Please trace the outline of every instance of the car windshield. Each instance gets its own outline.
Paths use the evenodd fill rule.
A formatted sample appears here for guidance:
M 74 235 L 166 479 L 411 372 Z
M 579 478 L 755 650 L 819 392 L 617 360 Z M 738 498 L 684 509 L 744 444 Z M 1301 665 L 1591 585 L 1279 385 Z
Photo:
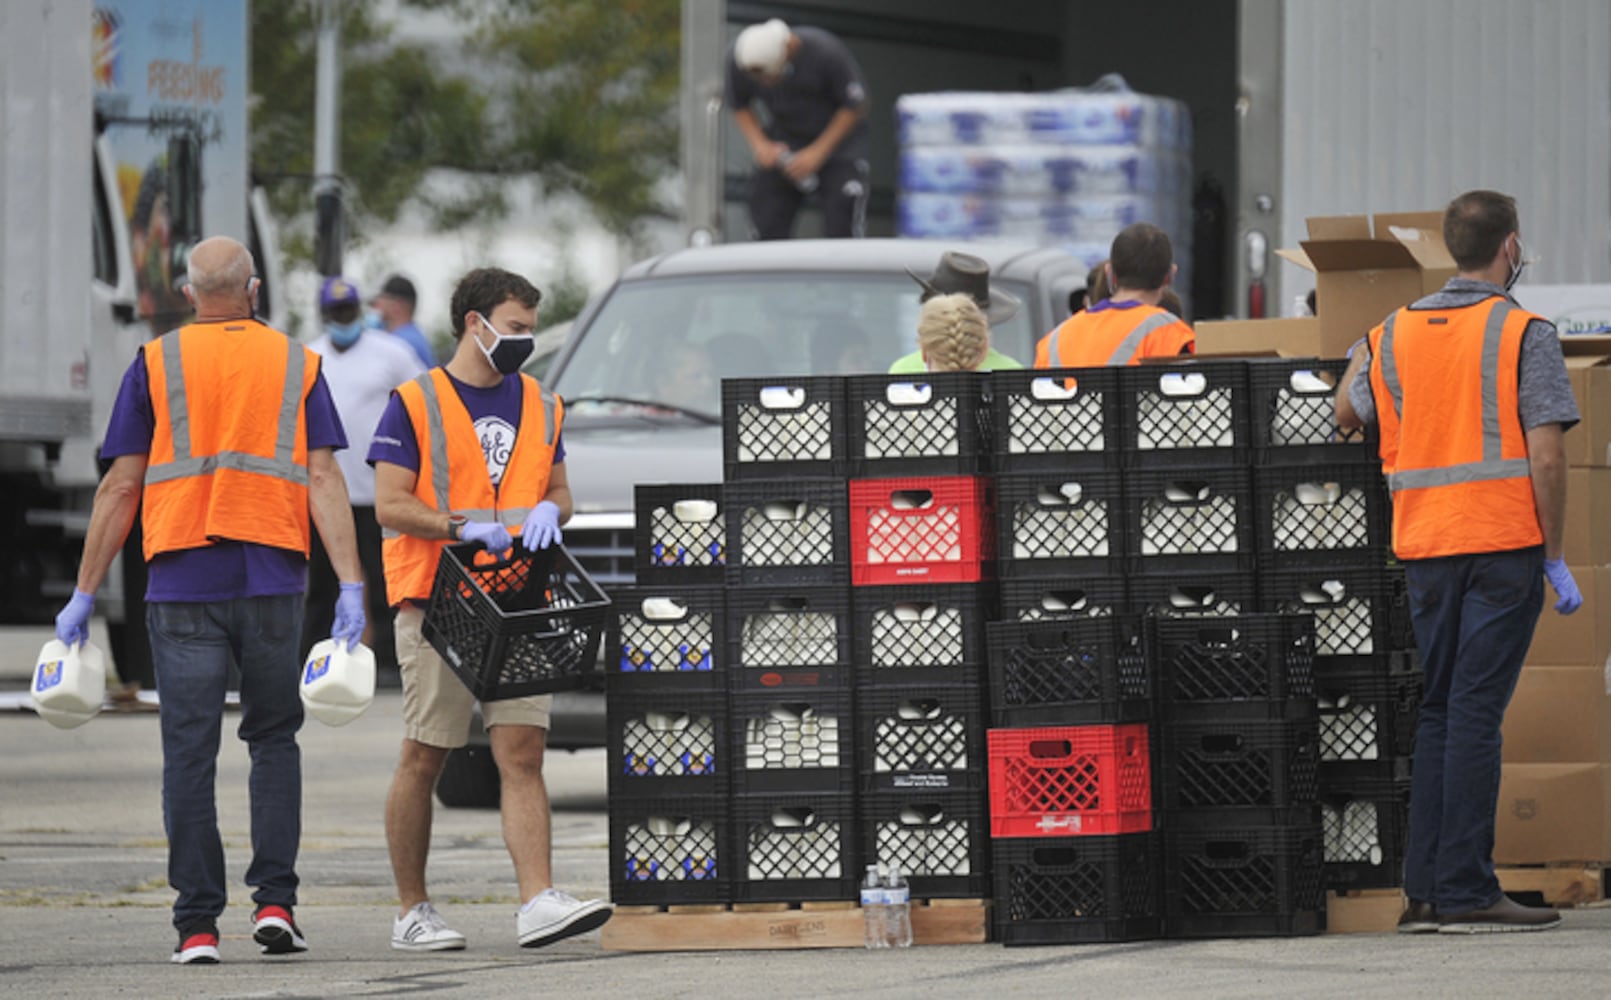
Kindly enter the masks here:
M 609 409 L 659 403 L 668 412 L 698 417 L 720 415 L 720 381 L 725 378 L 810 374 L 859 374 L 884 372 L 895 359 L 915 350 L 919 304 L 916 284 L 904 274 L 744 274 L 625 282 L 615 290 L 580 337 L 580 342 L 553 384 L 579 415 L 594 406 Z M 999 284 L 1026 304 L 1012 320 L 992 330 L 993 342 L 1009 354 L 1020 345 L 1030 345 L 1029 288 L 1005 281 Z

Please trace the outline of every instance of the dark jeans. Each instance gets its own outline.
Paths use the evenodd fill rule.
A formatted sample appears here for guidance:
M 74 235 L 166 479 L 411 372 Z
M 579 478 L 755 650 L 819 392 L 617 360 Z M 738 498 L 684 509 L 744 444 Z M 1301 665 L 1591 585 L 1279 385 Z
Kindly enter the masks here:
M 294 869 L 300 840 L 301 767 L 296 735 L 305 717 L 298 689 L 302 594 L 201 603 L 155 602 L 146 607 L 158 688 L 163 752 L 163 813 L 169 844 L 169 882 L 177 892 L 173 922 L 181 932 L 197 923 L 217 920 L 227 902 L 225 859 L 217 823 L 215 784 L 227 680 L 232 660 L 240 668 L 241 720 L 237 735 L 249 746 L 252 860 L 245 877 L 257 905 L 295 906 L 299 881 Z
M 1502 898 L 1492 859 L 1501 764 L 1501 723 L 1518 678 L 1543 604 L 1542 547 L 1506 552 L 1405 562 L 1412 620 L 1425 671 L 1425 686 L 1418 724 L 1411 794 L 1405 886 L 1409 899 L 1433 903 L 1440 913 L 1455 914 L 1488 907 Z
M 357 546 L 366 581 L 365 600 L 367 621 L 371 629 L 371 645 L 379 669 L 394 671 L 398 668 L 392 618 L 393 614 L 387 603 L 383 565 L 381 532 L 373 506 L 353 506 Z M 312 533 L 312 546 L 309 563 L 309 580 L 301 642 L 301 657 L 305 660 L 312 646 L 330 636 L 339 589 L 339 581 L 317 531 Z
M 865 234 L 865 210 L 869 187 L 866 160 L 835 158 L 825 163 L 818 175 L 818 185 L 814 195 L 820 202 L 824 223 L 824 235 L 829 238 L 862 238 Z M 807 196 L 781 170 L 757 170 L 751 175 L 749 203 L 752 224 L 758 240 L 788 239 L 792 236 L 797 215 Z

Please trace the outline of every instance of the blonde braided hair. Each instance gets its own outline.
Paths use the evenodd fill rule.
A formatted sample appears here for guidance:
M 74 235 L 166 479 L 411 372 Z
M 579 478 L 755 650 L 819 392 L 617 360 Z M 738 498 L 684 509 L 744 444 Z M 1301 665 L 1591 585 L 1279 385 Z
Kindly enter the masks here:
M 922 303 L 918 323 L 918 342 L 931 371 L 976 371 L 984 361 L 990 345 L 990 330 L 986 318 L 973 299 L 964 293 L 935 296 Z

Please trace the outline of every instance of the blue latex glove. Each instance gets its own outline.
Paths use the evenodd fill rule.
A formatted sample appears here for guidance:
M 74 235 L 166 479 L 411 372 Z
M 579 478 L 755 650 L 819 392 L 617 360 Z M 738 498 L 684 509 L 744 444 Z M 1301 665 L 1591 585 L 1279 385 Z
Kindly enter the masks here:
M 464 525 L 460 536 L 462 541 L 479 544 L 489 552 L 505 552 L 513 546 L 513 539 L 505 527 L 498 522 L 470 522 Z
M 1544 568 L 1546 577 L 1557 594 L 1559 599 L 1554 606 L 1554 610 L 1563 615 L 1570 615 L 1582 605 L 1583 599 L 1578 587 L 1566 564 L 1564 559 L 1545 560 Z
M 561 511 L 553 501 L 543 500 L 537 504 L 525 519 L 522 531 L 523 544 L 528 551 L 534 552 L 562 541 L 560 522 Z
M 88 639 L 88 622 L 94 607 L 94 596 L 80 591 L 75 587 L 72 598 L 55 619 L 55 634 L 58 639 L 70 646 L 81 644 Z
M 345 642 L 345 648 L 350 651 L 359 643 L 366 625 L 362 583 L 341 583 L 338 597 L 335 608 L 334 620 L 331 637 L 339 642 Z

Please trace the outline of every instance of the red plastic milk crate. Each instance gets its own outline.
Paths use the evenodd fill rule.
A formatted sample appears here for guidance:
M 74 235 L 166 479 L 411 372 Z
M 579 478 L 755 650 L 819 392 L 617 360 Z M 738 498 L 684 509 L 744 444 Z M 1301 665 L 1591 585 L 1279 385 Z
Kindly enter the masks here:
M 852 575 L 854 585 L 963 583 L 985 579 L 994 556 L 993 505 L 988 477 L 953 476 L 851 480 L 849 487 Z
M 1088 835 L 1099 836 L 1150 831 L 1153 827 L 1148 724 L 1134 724 L 989 730 L 987 735 L 991 831 L 992 837 L 1058 837 Z

